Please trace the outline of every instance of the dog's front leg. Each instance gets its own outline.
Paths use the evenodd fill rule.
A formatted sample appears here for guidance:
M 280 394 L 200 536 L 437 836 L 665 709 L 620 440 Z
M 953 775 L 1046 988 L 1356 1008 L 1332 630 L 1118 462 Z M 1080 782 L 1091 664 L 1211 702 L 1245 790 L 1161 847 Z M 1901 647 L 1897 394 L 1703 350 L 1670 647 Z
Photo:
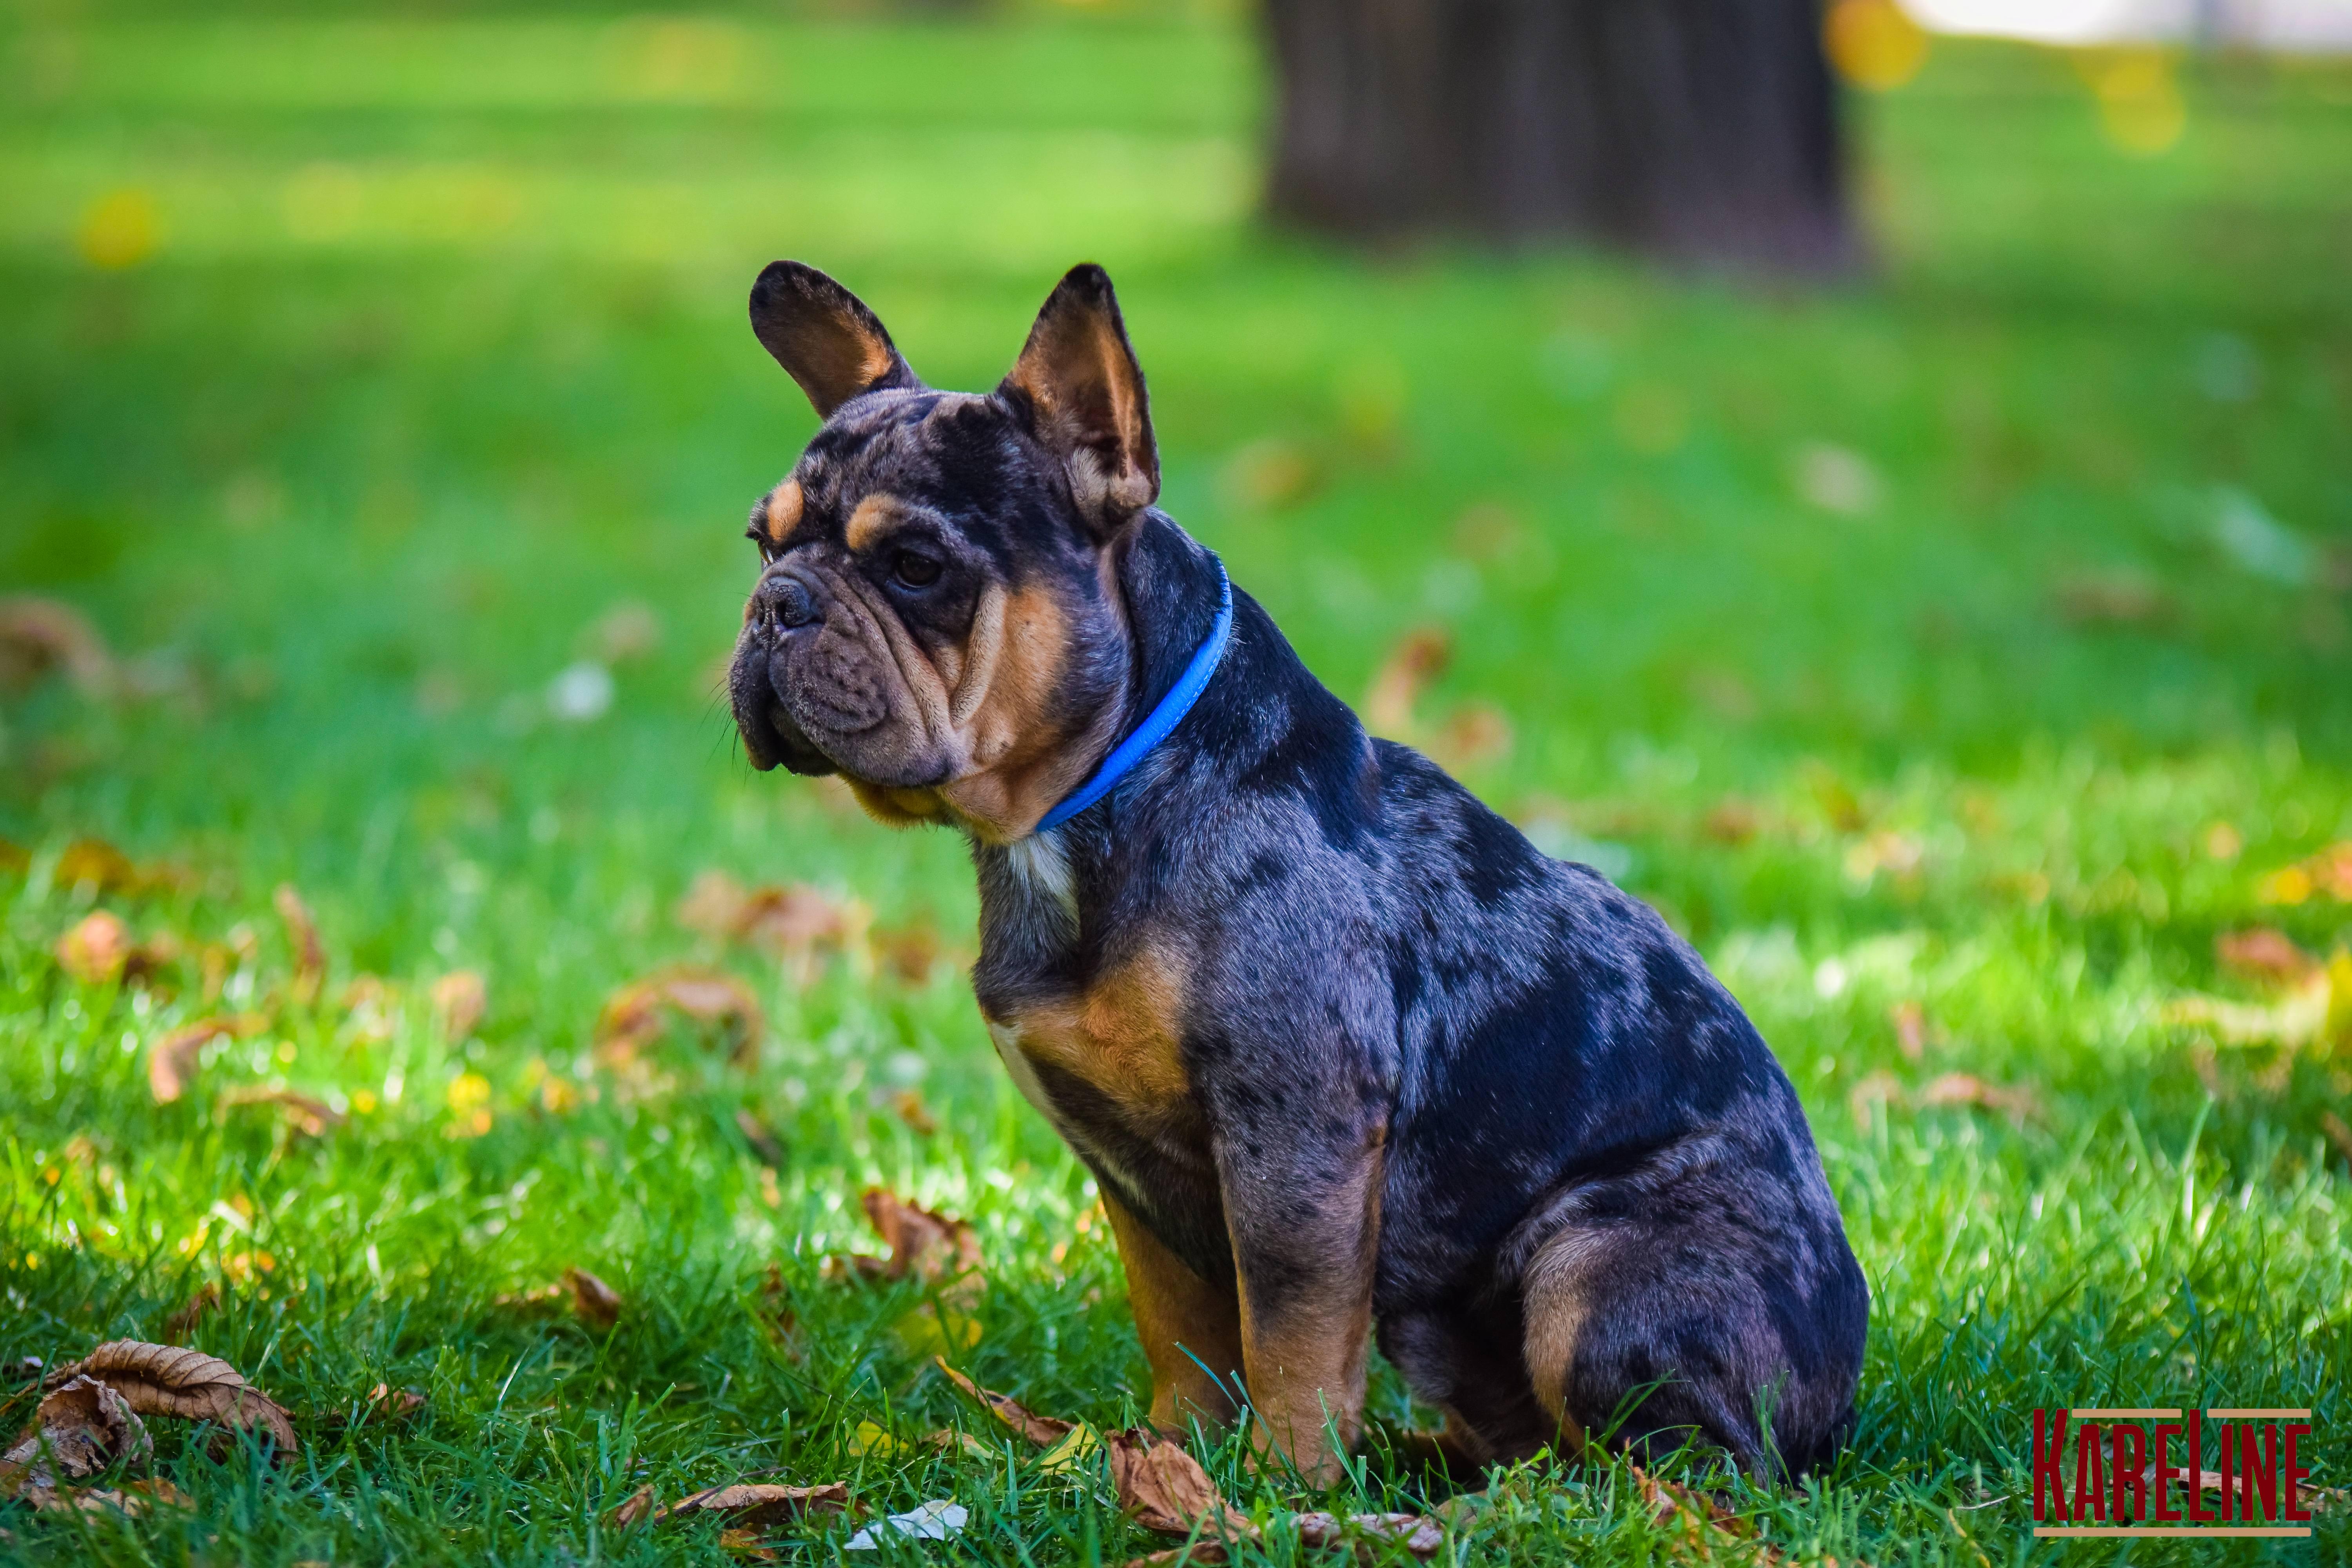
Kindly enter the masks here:
M 1339 1478 L 1341 1458 L 1359 1435 L 1363 1402 L 1380 1217 L 1384 1129 L 1374 1128 L 1359 1139 L 1236 1142 L 1221 1152 L 1220 1163 L 1240 1286 L 1242 1345 L 1248 1392 L 1258 1423 L 1252 1436 L 1263 1458 L 1270 1448 L 1286 1458 L 1310 1483 L 1327 1486 Z
M 1204 1280 L 1120 1203 L 1106 1184 L 1100 1197 L 1118 1247 L 1138 1333 L 1152 1372 L 1153 1390 L 1150 1415 L 1154 1426 L 1179 1436 L 1195 1416 L 1213 1427 L 1223 1426 L 1234 1415 L 1233 1393 L 1244 1364 L 1236 1295 L 1231 1283 Z

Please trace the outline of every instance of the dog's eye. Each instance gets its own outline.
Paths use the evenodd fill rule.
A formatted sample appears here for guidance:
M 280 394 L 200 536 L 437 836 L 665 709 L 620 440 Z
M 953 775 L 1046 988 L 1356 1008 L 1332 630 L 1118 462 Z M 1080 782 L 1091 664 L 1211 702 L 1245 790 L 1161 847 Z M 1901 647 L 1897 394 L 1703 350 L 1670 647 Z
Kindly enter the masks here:
M 907 586 L 919 588 L 928 586 L 937 582 L 942 571 L 941 562 L 934 558 L 913 551 L 900 551 L 893 558 L 892 574 L 895 580 Z

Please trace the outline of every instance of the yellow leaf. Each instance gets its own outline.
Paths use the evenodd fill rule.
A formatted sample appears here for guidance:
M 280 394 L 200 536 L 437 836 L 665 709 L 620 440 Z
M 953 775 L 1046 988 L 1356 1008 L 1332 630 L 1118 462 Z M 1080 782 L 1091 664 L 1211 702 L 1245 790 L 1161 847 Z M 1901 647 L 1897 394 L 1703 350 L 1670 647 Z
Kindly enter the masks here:
M 1040 1458 L 1037 1465 L 1042 1474 L 1054 1475 L 1071 1474 L 1101 1447 L 1100 1435 L 1088 1424 L 1080 1421 Z

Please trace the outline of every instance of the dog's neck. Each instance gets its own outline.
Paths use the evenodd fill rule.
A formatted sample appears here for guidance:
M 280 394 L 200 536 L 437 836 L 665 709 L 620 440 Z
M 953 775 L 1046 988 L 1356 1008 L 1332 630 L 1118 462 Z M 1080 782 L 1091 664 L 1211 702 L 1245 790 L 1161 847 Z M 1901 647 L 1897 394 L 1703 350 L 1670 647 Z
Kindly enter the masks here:
M 1059 828 L 1002 846 L 972 844 L 982 900 L 982 963 L 975 975 L 986 1006 L 990 994 L 1077 980 L 1087 972 L 1139 873 L 1175 848 L 1267 751 L 1283 742 L 1307 710 L 1339 739 L 1361 735 L 1349 713 L 1309 676 L 1261 611 L 1237 588 L 1235 629 L 1222 665 L 1187 719 L 1103 800 Z M 1100 746 L 1105 753 L 1170 691 L 1213 626 L 1220 600 L 1221 573 L 1216 559 L 1165 514 L 1150 511 L 1113 551 L 1113 570 L 1128 627 L 1123 721 Z

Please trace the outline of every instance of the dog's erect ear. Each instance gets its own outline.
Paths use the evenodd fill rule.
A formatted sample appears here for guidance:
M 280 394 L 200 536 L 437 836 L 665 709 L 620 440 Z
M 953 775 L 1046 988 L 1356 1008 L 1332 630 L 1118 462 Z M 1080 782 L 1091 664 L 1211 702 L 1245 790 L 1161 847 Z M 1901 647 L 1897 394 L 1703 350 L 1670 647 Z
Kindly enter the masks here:
M 921 384 L 897 351 L 882 323 L 864 303 L 824 273 L 797 261 L 771 262 L 754 283 L 750 297 L 750 321 L 761 342 L 800 385 L 821 417 L 829 417 L 841 405 L 864 393 L 883 388 L 918 388 Z
M 1101 267 L 1084 263 L 1066 274 L 1045 302 L 1014 367 L 1000 388 L 1000 395 L 1027 413 L 1035 435 L 1064 460 L 1075 498 L 1090 522 L 1106 533 L 1116 530 L 1156 500 L 1160 483 L 1143 377 L 1129 342 L 1109 279 Z

